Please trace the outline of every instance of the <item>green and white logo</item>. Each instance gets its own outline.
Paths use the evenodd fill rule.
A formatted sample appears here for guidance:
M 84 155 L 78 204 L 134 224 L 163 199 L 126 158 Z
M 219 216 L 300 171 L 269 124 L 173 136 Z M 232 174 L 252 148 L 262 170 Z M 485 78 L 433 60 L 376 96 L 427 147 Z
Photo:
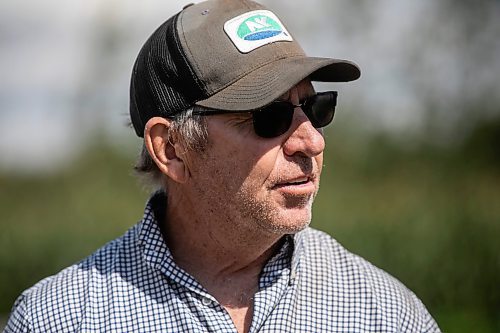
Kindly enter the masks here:
M 231 40 L 240 51 L 240 52 L 247 53 L 261 46 L 278 41 L 292 41 L 293 39 L 275 14 L 266 10 L 258 10 L 243 14 L 226 22 L 224 26 L 224 30 Z
M 245 40 L 260 40 L 273 37 L 282 33 L 283 33 L 281 26 L 274 20 L 268 16 L 262 15 L 255 15 L 242 22 L 238 29 L 237 33 L 239 37 Z

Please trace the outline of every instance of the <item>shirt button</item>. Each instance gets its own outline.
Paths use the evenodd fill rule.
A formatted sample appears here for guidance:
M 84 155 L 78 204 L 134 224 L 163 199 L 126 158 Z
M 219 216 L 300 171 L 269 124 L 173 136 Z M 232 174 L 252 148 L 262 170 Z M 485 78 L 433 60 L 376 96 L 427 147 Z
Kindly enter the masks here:
M 212 300 L 208 298 L 204 297 L 202 299 L 202 303 L 204 306 L 208 306 L 212 304 Z

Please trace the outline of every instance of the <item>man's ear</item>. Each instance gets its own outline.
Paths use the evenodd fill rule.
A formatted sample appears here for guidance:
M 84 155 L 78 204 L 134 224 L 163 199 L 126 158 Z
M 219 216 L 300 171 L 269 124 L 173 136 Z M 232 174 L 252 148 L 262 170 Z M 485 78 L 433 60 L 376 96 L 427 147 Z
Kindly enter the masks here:
M 172 121 L 161 117 L 152 117 L 146 124 L 144 134 L 144 139 L 145 145 L 151 157 L 162 173 L 168 176 L 169 178 L 178 183 L 184 183 L 189 178 L 189 170 L 188 165 L 185 160 L 186 156 L 186 150 L 176 139 L 171 133 Z

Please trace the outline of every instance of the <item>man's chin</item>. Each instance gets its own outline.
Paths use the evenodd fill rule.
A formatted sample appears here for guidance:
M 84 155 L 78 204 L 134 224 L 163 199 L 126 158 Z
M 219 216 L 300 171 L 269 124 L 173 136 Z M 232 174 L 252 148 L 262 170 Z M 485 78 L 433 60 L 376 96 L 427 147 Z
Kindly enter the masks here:
M 281 235 L 290 234 L 294 234 L 298 232 L 303 230 L 309 226 L 311 221 L 311 210 L 305 207 L 300 209 L 286 209 L 278 214 L 275 215 L 273 219 L 265 222 L 261 221 L 266 225 L 261 226 L 272 232 Z
M 298 193 L 290 192 L 276 191 L 277 196 L 274 197 L 277 203 L 287 209 L 300 209 L 312 206 L 316 192 Z

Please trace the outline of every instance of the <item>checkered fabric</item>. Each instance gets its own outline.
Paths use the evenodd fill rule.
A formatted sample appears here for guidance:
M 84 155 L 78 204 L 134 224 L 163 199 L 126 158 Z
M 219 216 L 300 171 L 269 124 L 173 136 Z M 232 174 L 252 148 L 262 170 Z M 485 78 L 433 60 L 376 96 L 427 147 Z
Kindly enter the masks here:
M 159 228 L 155 206 L 157 195 L 150 200 L 146 208 L 143 220 L 121 237 L 109 243 L 87 258 L 53 276 L 46 278 L 24 292 L 15 303 L 5 332 L 237 332 L 230 317 L 223 307 L 192 277 L 175 264 Z M 437 325 L 418 298 L 398 281 L 361 258 L 347 251 L 329 236 L 319 231 L 309 228 L 293 236 L 287 236 L 280 251 L 266 265 L 261 274 L 258 291 L 254 298 L 254 312 L 250 332 L 439 332 Z

